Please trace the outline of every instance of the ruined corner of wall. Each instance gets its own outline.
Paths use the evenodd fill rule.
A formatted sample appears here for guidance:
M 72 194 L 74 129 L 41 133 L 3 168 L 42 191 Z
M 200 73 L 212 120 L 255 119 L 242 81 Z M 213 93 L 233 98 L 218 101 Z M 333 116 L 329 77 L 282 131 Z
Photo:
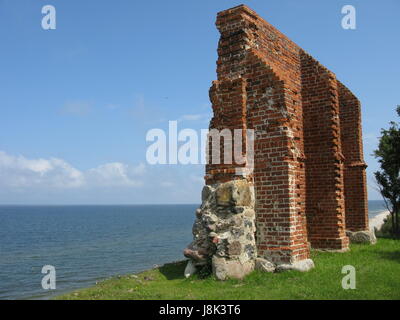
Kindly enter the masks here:
M 217 279 L 222 280 L 230 278 L 242 278 L 247 274 L 254 270 L 257 253 L 255 235 L 254 187 L 245 178 L 217 184 L 204 186 L 202 193 L 202 204 L 196 211 L 196 217 L 193 228 L 193 234 L 194 240 L 184 251 L 184 255 L 190 259 L 189 264 L 189 269 L 194 273 L 196 269 L 208 264 L 212 269 L 213 273 Z M 186 273 L 190 274 L 187 269 Z

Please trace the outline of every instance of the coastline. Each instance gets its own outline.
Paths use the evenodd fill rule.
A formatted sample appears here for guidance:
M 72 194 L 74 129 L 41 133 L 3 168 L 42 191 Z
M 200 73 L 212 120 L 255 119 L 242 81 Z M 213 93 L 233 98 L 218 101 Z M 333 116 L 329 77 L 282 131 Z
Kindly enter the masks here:
M 270 273 L 266 272 L 255 272 L 240 280 L 217 281 L 212 277 L 203 279 L 195 276 L 189 279 L 184 278 L 184 270 L 186 266 L 186 261 L 171 263 L 141 273 L 111 278 L 91 287 L 77 290 L 52 298 L 58 300 L 222 300 L 356 300 L 400 300 L 399 281 L 398 276 L 399 264 L 396 254 L 400 248 L 400 244 L 398 240 L 382 238 L 374 245 L 352 244 L 352 250 L 341 254 L 313 251 L 313 259 L 318 267 L 311 272 Z M 357 270 L 357 277 L 363 279 L 362 287 L 357 290 L 345 290 L 338 284 L 339 276 L 332 276 L 345 265 L 353 265 Z M 395 259 L 376 258 L 383 256 L 396 257 Z M 314 281 L 317 277 L 321 281 Z
M 77 282 L 74 275 L 67 274 L 55 293 L 51 292 L 44 293 L 40 288 L 36 292 L 28 285 L 31 278 L 27 277 L 26 291 L 22 292 L 23 288 L 19 291 L 5 290 L 0 293 L 8 296 L 4 299 L 50 299 L 76 289 L 94 286 L 96 281 L 100 282 L 114 276 L 140 272 L 146 270 L 155 264 L 164 263 L 174 260 L 178 260 L 180 256 L 174 254 L 188 242 L 182 240 L 183 245 L 180 247 L 179 241 L 175 241 L 171 244 L 164 245 L 171 236 L 170 231 L 177 232 L 175 238 L 190 239 L 190 229 L 193 223 L 191 216 L 192 207 L 187 208 L 166 206 L 162 211 L 158 207 L 149 212 L 147 207 L 141 207 L 137 211 L 135 206 L 130 208 L 95 206 L 96 212 L 102 213 L 101 217 L 107 218 L 108 226 L 113 226 L 105 229 L 102 223 L 103 219 L 97 220 L 98 215 L 90 214 L 94 209 L 86 206 L 73 208 L 68 206 L 60 208 L 35 208 L 31 207 L 23 208 L 11 208 L 19 213 L 21 217 L 26 217 L 19 222 L 24 226 L 23 230 L 30 231 L 31 221 L 48 221 L 48 217 L 58 217 L 54 220 L 50 219 L 54 224 L 64 221 L 64 217 L 74 217 L 73 221 L 75 225 L 91 223 L 99 233 L 112 235 L 118 240 L 118 234 L 125 234 L 127 225 L 131 226 L 129 233 L 122 247 L 120 242 L 103 241 L 103 237 L 97 238 L 93 233 L 88 239 L 91 246 L 87 247 L 88 243 L 83 241 L 82 235 L 78 233 L 74 237 L 81 239 L 83 244 L 82 251 L 80 246 L 68 247 L 65 254 L 70 259 L 60 262 L 67 263 L 75 261 L 80 261 L 81 253 L 85 252 L 81 272 L 89 274 L 84 280 Z M 13 257 L 12 252 L 8 252 L 7 258 L 9 262 L 19 262 L 13 266 L 17 271 L 19 266 L 26 266 L 28 262 L 34 265 L 38 265 L 37 270 L 38 275 L 42 264 L 37 257 L 42 256 L 43 260 L 50 261 L 55 265 L 61 265 L 57 254 L 53 256 L 52 253 L 62 249 L 62 247 L 58 247 L 51 251 L 27 250 L 25 254 L 28 259 L 18 259 L 17 255 Z M 146 235 L 147 230 L 144 226 L 154 224 L 156 220 L 160 220 L 164 216 L 162 223 L 164 229 L 166 222 L 168 227 L 166 232 L 161 232 L 157 238 L 151 239 L 150 246 L 146 247 L 146 252 L 150 252 L 154 259 L 145 262 L 149 265 L 143 265 L 143 243 L 137 240 Z M 369 227 L 379 229 L 389 213 L 385 210 L 382 201 L 369 201 L 370 220 Z M 90 265 L 98 265 L 97 257 L 101 257 L 106 252 L 109 261 L 119 260 L 118 266 L 112 269 L 106 268 L 107 264 L 101 264 L 94 268 Z M 28 237 L 25 243 L 36 243 L 37 239 L 33 237 Z M 138 225 L 137 221 L 146 222 L 139 228 L 133 228 Z M 65 211 L 69 214 L 56 215 L 53 213 Z M 136 252 L 139 253 L 128 257 L 126 252 Z M 128 215 L 124 212 L 128 209 L 136 214 Z M 179 229 L 174 226 L 171 222 L 179 222 Z M 12 240 L 12 231 L 10 227 L 10 236 L 5 238 Z M 1 285 L 7 288 L 7 280 Z M 154 216 L 160 211 L 164 213 L 159 216 Z M 90 217 L 97 218 L 90 221 L 86 221 Z M 35 235 L 28 232 L 23 233 L 27 235 Z M 165 217 L 165 211 L 168 211 L 169 215 Z M 113 246 L 114 242 L 118 243 L 118 246 Z M 117 213 L 119 219 L 114 218 Z M 162 253 L 157 251 L 163 248 Z M 59 275 L 63 274 L 61 269 Z M 22 271 L 17 273 L 23 275 Z
M 369 226 L 371 230 L 377 229 L 375 230 L 378 231 L 382 228 L 386 218 L 390 215 L 390 212 L 388 210 L 384 210 L 386 211 L 383 211 L 369 220 Z
M 178 265 L 183 263 L 183 267 L 187 266 L 186 265 L 186 261 L 174 261 L 176 262 L 167 263 L 156 268 L 149 269 L 138 273 L 132 274 L 128 274 L 121 276 L 117 276 L 122 282 L 125 278 L 129 280 L 133 278 L 137 281 L 139 277 L 143 276 L 144 282 L 148 282 L 148 280 L 153 280 L 154 272 L 159 271 L 158 269 L 168 268 L 172 265 Z M 96 290 L 97 287 L 99 291 L 103 290 L 97 285 L 70 291 L 66 291 L 66 292 L 48 297 L 43 297 L 50 300 L 59 299 L 86 299 L 89 297 L 82 297 L 80 293 L 86 291 L 90 292 L 90 290 Z M 389 210 L 384 210 L 373 217 L 369 219 L 369 226 L 371 230 L 379 231 L 382 227 L 386 219 L 390 214 Z M 115 281 L 116 277 L 106 278 L 105 280 L 107 283 Z M 132 294 L 135 290 L 129 288 L 128 292 Z M 183 274 L 183 272 L 180 272 L 179 275 Z M 147 274 L 151 274 L 148 278 Z M 143 299 L 142 297 L 138 299 Z

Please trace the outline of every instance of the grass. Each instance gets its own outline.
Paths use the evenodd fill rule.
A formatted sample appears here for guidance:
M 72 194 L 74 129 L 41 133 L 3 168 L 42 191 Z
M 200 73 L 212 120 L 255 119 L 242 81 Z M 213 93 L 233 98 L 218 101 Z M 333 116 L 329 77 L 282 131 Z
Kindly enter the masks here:
M 76 299 L 80 300 L 119 299 L 130 300 L 153 299 L 157 300 L 168 299 L 209 299 L 213 300 L 228 299 L 369 299 L 400 299 L 400 240 L 379 239 L 377 245 L 351 245 L 351 251 L 344 253 L 312 252 L 312 258 L 315 262 L 316 268 L 308 272 L 289 271 L 280 273 L 265 273 L 254 271 L 242 280 L 230 280 L 223 282 L 215 280 L 212 276 L 202 279 L 196 276 L 186 279 L 182 276 L 186 263 L 185 261 L 173 263 L 135 275 L 120 276 L 101 282 L 93 287 L 76 291 L 56 298 L 59 299 Z M 356 289 L 344 290 L 341 285 L 342 279 L 345 275 L 340 272 L 345 265 L 353 265 L 356 270 Z

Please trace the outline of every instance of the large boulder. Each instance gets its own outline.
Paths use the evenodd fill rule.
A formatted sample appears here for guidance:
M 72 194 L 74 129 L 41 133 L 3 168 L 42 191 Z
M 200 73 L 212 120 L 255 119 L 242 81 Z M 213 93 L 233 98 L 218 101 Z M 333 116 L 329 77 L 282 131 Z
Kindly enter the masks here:
M 226 280 L 232 278 L 238 279 L 242 279 L 246 275 L 254 270 L 254 260 L 249 260 L 242 262 L 219 257 L 215 255 L 212 259 L 212 267 L 214 276 L 219 280 Z
M 376 233 L 372 230 L 366 231 L 359 231 L 353 232 L 348 230 L 347 232 L 346 230 L 346 235 L 348 236 L 351 243 L 362 243 L 375 244 L 377 241 L 375 234 Z

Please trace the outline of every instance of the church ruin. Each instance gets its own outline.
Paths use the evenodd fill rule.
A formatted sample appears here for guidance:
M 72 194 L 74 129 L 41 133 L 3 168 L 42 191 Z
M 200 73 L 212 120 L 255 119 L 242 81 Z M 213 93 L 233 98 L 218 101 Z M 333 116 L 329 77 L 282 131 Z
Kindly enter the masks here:
M 327 69 L 301 48 L 246 6 L 242 5 L 218 13 L 216 25 L 221 35 L 218 46 L 217 79 L 209 90 L 214 114 L 209 129 L 254 129 L 254 170 L 238 175 L 236 168 L 246 164 L 206 164 L 205 186 L 202 193 L 202 205 L 197 211 L 193 230 L 194 240 L 183 253 L 190 259 L 186 272 L 190 273 L 203 264 L 211 264 L 218 280 L 233 277 L 240 278 L 255 268 L 267 271 L 294 269 L 305 271 L 313 267 L 309 249 L 344 251 L 349 249 L 349 234 L 363 232 L 369 236 L 365 164 L 363 157 L 360 102 L 336 77 L 334 73 Z M 244 138 L 244 146 L 251 142 Z

